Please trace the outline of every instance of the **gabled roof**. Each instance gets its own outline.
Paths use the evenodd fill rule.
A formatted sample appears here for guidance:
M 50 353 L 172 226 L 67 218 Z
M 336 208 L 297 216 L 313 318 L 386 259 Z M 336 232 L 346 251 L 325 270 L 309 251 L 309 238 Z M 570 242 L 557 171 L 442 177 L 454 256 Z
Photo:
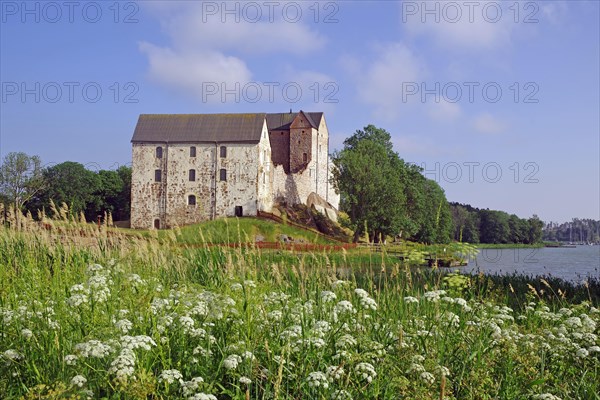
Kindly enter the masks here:
M 255 113 L 253 114 L 143 114 L 139 117 L 132 140 L 132 142 L 167 142 L 171 143 L 182 142 L 190 143 L 213 142 L 260 142 L 263 125 L 266 117 L 266 113 Z
M 299 113 L 266 113 L 267 122 L 267 126 L 268 130 L 289 130 L 292 122 Z M 323 114 L 322 112 L 303 112 L 311 126 L 316 129 L 319 127 Z

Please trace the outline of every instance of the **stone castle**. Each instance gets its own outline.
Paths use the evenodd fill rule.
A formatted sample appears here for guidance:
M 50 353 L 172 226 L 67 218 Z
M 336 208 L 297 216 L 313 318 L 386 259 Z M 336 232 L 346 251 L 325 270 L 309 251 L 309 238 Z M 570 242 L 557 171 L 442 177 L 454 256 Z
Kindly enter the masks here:
M 324 114 L 320 112 L 293 112 L 288 113 L 218 114 L 148 114 L 140 115 L 132 140 L 132 179 L 131 228 L 165 228 L 184 225 L 225 216 L 255 216 L 259 211 L 270 212 L 276 203 L 318 205 L 318 209 L 334 219 L 340 201 L 330 182 L 329 136 Z

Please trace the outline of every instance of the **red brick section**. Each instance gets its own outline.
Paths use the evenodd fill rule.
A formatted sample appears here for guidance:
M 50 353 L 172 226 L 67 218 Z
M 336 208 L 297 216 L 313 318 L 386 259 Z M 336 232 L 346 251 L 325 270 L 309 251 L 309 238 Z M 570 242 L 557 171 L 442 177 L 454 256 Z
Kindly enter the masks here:
M 306 117 L 303 113 L 299 113 L 290 126 L 290 154 L 289 159 L 291 172 L 296 173 L 304 171 L 312 158 L 312 128 Z
M 290 171 L 290 135 L 289 131 L 270 131 L 269 134 L 271 150 L 271 159 L 275 166 L 282 165 L 284 170 L 287 175 Z

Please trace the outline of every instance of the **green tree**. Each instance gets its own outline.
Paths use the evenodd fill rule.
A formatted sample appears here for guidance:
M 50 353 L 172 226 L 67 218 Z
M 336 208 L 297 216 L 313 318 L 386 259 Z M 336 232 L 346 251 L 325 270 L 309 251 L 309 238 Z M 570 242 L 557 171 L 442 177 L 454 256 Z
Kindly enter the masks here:
M 41 161 L 38 156 L 30 156 L 22 152 L 12 152 L 6 155 L 0 168 L 0 194 L 15 207 L 15 210 L 22 211 L 25 204 L 35 196 L 44 186 L 44 180 L 42 174 Z M 17 219 L 21 213 L 17 212 Z
M 535 213 L 528 221 L 529 228 L 528 235 L 528 239 L 530 244 L 539 243 L 542 241 L 542 236 L 543 232 L 542 231 L 544 224 L 538 217 Z
M 333 161 L 335 168 L 333 172 L 333 183 L 341 194 L 341 209 L 349 215 L 355 227 L 354 240 L 358 241 L 359 237 L 365 233 L 365 225 L 371 238 L 377 240 L 388 235 L 396 235 L 401 232 L 406 221 L 405 204 L 405 197 L 401 182 L 401 173 L 405 163 L 392 151 L 391 136 L 384 130 L 370 125 L 358 131 L 344 142 L 344 147 L 341 151 L 334 154 Z
M 101 170 L 97 173 L 98 179 L 98 185 L 97 189 L 92 195 L 92 199 L 86 209 L 86 215 L 94 216 L 95 215 L 101 215 L 105 213 L 111 213 L 114 220 L 116 221 L 129 219 L 130 215 L 131 183 L 131 167 L 123 166 L 115 170 Z
M 125 166 L 120 166 L 116 171 L 121 179 L 122 183 L 123 183 L 121 191 L 115 200 L 114 210 L 114 221 L 120 220 L 122 221 L 130 219 L 131 199 L 131 187 L 132 171 L 131 167 Z
M 50 199 L 58 206 L 63 203 L 67 204 L 72 214 L 76 215 L 82 211 L 84 211 L 88 220 L 94 220 L 96 216 L 94 208 L 89 208 L 89 204 L 96 204 L 97 202 L 95 195 L 99 190 L 101 182 L 97 174 L 92 171 L 87 170 L 82 164 L 75 162 L 68 161 L 45 169 L 43 173 L 44 178 L 48 183 L 47 187 L 43 191 L 39 193 L 32 205 L 38 209 L 44 208 L 48 209 L 50 205 Z
M 480 239 L 482 243 L 508 243 L 510 238 L 510 229 L 508 221 L 508 215 L 504 212 L 486 209 L 486 210 L 479 210 L 480 228 L 479 226 L 480 234 Z
M 450 209 L 443 190 L 435 181 L 429 179 L 425 179 L 423 188 L 424 198 L 423 207 L 420 211 L 421 215 L 419 229 L 413 238 L 419 242 L 430 243 L 446 243 L 450 241 L 452 237 L 453 224 Z

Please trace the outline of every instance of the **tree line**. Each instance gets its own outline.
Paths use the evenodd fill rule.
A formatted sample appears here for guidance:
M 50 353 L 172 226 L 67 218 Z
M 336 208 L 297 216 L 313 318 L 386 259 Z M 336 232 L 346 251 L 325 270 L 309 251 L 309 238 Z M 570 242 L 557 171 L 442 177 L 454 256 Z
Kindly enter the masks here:
M 114 170 L 105 170 L 93 171 L 86 168 L 83 164 L 69 161 L 51 166 L 42 167 L 40 158 L 20 152 L 6 154 L 0 167 L 0 203 L 25 213 L 30 212 L 36 218 L 39 210 L 44 210 L 48 212 L 51 208 L 51 201 L 59 208 L 63 203 L 67 205 L 70 213 L 78 217 L 82 212 L 88 221 L 95 221 L 98 215 L 111 214 L 114 221 L 126 220 L 130 219 L 131 187 L 131 168 L 127 166 L 122 166 Z
M 581 219 L 575 218 L 570 222 L 559 223 L 553 222 L 548 223 L 544 228 L 543 233 L 543 239 L 549 241 L 588 243 L 595 243 L 600 242 L 600 221 L 591 219 Z
M 509 214 L 503 211 L 484 209 L 479 209 L 471 206 L 452 202 L 450 205 L 453 223 L 453 239 L 457 241 L 462 241 L 472 243 L 536 244 L 542 241 L 542 230 L 544 223 L 535 215 L 529 219 L 520 218 L 513 214 Z
M 366 234 L 371 241 L 377 242 L 391 237 L 426 243 L 446 243 L 452 240 L 471 243 L 498 243 L 531 244 L 542 242 L 543 222 L 536 216 L 526 219 L 500 211 L 474 208 L 469 205 L 448 202 L 442 188 L 434 181 L 425 177 L 422 168 L 404 161 L 393 149 L 390 134 L 384 129 L 369 125 L 344 141 L 343 149 L 333 154 L 334 169 L 332 182 L 341 195 L 342 223 L 354 231 L 354 242 Z M 343 219 L 348 214 L 348 222 Z

